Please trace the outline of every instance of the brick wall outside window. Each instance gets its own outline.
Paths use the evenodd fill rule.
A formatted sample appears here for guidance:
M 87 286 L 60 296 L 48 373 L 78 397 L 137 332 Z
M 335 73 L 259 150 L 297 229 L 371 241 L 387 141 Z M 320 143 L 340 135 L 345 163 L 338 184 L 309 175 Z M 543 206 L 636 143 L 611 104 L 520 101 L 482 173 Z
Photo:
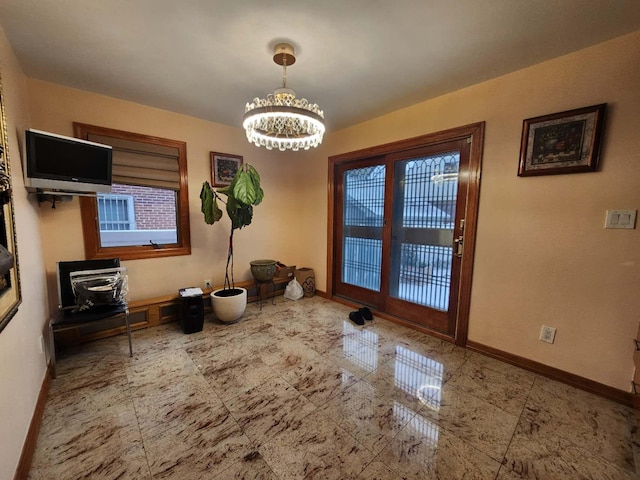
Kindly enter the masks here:
M 171 190 L 129 185 L 113 184 L 111 193 L 116 194 L 132 195 L 134 199 L 136 226 L 138 230 L 171 229 L 175 229 L 177 224 L 176 219 L 176 193 Z

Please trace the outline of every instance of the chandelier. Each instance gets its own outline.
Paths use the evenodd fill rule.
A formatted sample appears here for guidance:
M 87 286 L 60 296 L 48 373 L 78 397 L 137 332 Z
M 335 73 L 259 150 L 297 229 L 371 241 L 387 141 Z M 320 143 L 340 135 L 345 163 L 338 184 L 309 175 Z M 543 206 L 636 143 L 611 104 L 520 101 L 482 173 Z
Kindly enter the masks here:
M 286 67 L 295 64 L 294 47 L 286 43 L 280 43 L 274 46 L 274 62 L 283 67 L 283 79 L 282 88 L 277 89 L 263 99 L 255 97 L 253 101 L 246 103 L 243 125 L 249 142 L 259 147 L 263 146 L 269 150 L 276 149 L 283 151 L 289 149 L 296 151 L 302 149 L 307 150 L 320 144 L 325 131 L 323 111 L 319 109 L 318 104 L 312 104 L 306 98 L 297 99 L 294 91 L 286 86 Z

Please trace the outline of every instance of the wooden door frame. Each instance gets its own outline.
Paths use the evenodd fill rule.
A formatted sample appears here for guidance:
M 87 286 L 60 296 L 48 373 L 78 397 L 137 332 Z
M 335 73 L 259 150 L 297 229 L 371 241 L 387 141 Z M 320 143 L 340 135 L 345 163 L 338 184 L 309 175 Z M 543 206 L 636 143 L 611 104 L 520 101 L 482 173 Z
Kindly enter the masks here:
M 452 339 L 456 344 L 464 346 L 467 342 L 472 281 L 479 203 L 481 169 L 484 139 L 485 121 L 420 136 L 337 155 L 330 156 L 328 160 L 328 211 L 327 234 L 327 295 L 334 300 L 334 258 L 336 247 L 334 216 L 335 202 L 335 174 L 336 166 L 371 157 L 396 153 L 429 145 L 459 140 L 467 140 L 470 145 L 470 150 L 467 197 L 467 209 L 465 213 L 465 235 L 460 276 L 459 299 L 455 331 Z

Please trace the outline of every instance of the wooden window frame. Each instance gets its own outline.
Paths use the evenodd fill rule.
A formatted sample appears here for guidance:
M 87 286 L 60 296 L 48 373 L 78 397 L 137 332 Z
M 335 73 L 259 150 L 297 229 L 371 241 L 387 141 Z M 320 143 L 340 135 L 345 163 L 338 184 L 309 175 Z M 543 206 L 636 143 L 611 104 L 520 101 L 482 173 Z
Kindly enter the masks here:
M 145 143 L 172 147 L 178 149 L 178 160 L 180 180 L 180 188 L 177 198 L 177 215 L 178 243 L 160 247 L 149 245 L 144 245 L 113 247 L 100 247 L 97 201 L 96 197 L 80 197 L 80 206 L 86 259 L 112 258 L 117 257 L 123 260 L 141 259 L 185 255 L 191 255 L 188 190 L 186 142 L 145 135 L 102 127 L 74 122 L 74 134 L 76 138 L 87 139 L 90 134 L 107 136 Z

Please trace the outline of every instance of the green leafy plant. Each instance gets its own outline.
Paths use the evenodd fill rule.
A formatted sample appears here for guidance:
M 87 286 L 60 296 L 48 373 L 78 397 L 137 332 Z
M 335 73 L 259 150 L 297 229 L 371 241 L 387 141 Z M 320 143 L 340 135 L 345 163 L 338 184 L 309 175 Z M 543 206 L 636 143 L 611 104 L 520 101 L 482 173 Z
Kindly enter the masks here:
M 201 203 L 201 210 L 204 216 L 205 223 L 212 225 L 222 219 L 223 213 L 218 202 L 222 202 L 231 221 L 231 228 L 225 274 L 224 289 L 235 289 L 233 274 L 233 237 L 236 229 L 240 229 L 251 224 L 253 216 L 253 207 L 258 205 L 263 201 L 264 193 L 260 185 L 260 175 L 253 166 L 246 164 L 239 168 L 230 185 L 217 189 L 213 189 L 207 180 L 203 183 L 200 195 Z

